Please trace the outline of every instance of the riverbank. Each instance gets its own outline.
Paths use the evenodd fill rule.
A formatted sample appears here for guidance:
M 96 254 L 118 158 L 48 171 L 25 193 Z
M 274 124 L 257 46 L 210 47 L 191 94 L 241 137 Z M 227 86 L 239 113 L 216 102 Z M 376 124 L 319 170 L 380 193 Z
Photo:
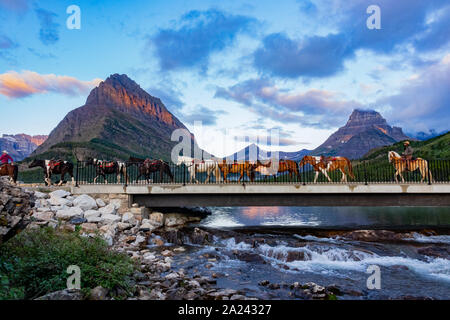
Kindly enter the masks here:
M 135 263 L 135 271 L 131 276 L 131 292 L 110 292 L 102 288 L 96 288 L 88 295 L 82 295 L 78 292 L 51 293 L 41 299 L 112 299 L 119 296 L 132 300 L 212 300 L 286 299 L 448 299 L 450 290 L 449 229 L 444 226 L 425 229 L 420 226 L 395 226 L 390 230 L 384 230 L 378 225 L 367 225 L 367 230 L 359 230 L 358 226 L 332 227 L 321 227 L 310 225 L 284 227 L 275 225 L 220 227 L 213 225 L 225 221 L 222 213 L 211 207 L 211 211 L 167 208 L 162 212 L 135 207 L 127 208 L 120 199 L 95 199 L 87 195 L 73 196 L 68 191 L 59 189 L 48 193 L 26 190 L 27 194 L 32 194 L 33 207 L 27 229 L 48 227 L 67 232 L 79 233 L 84 237 L 100 237 L 105 240 L 112 251 L 126 254 Z M 372 290 L 367 288 L 367 267 L 374 264 L 381 268 L 382 290 Z M 251 216 L 258 216 L 264 209 L 250 210 L 244 211 Z M 268 215 L 275 209 L 267 208 Z

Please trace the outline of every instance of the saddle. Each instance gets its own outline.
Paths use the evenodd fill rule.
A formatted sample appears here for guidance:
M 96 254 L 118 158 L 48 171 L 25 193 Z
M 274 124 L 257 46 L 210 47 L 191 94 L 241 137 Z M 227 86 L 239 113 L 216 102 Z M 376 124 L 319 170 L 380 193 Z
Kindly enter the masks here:
M 105 168 L 110 168 L 114 166 L 115 164 L 115 162 L 103 162 L 105 163 L 101 163 L 100 166 L 100 167 Z
M 57 166 L 61 165 L 62 161 L 63 160 L 53 160 L 53 159 L 49 161 L 48 165 L 51 170 L 54 170 Z

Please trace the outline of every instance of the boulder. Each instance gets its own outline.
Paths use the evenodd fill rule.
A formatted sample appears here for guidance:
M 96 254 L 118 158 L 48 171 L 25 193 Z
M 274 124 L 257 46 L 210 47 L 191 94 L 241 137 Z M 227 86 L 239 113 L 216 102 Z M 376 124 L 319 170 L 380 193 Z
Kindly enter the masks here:
M 168 227 L 182 226 L 188 222 L 188 218 L 184 215 L 175 213 L 170 213 L 172 214 L 167 214 L 165 218 L 165 222 L 164 225 Z
M 121 217 L 119 215 L 111 214 L 105 213 L 107 214 L 102 214 L 101 217 L 103 221 L 103 222 L 108 223 L 112 223 L 121 221 Z
M 73 200 L 73 205 L 80 208 L 84 211 L 95 209 L 97 209 L 97 204 L 96 200 L 91 197 L 87 195 L 83 194 L 75 198 L 74 202 Z
M 149 219 L 152 224 L 156 226 L 163 226 L 164 224 L 164 214 L 160 212 L 153 212 L 149 215 Z
M 60 198 L 64 198 L 71 195 L 71 193 L 64 190 L 56 190 L 54 191 L 50 193 L 49 192 L 50 197 Z
M 100 286 L 94 287 L 96 288 L 91 289 L 90 294 L 88 298 L 90 300 L 105 300 L 109 290 Z
M 35 300 L 81 300 L 83 299 L 83 295 L 80 290 L 75 290 L 66 289 L 54 292 L 53 292 L 40 297 Z
M 100 217 L 101 215 L 101 213 L 99 211 L 95 210 L 88 210 L 84 212 L 84 217 L 87 219 L 91 217 Z
M 7 179 L 0 178 L 0 244 L 6 241 L 25 228 L 31 220 L 31 216 L 33 213 L 32 207 L 34 206 L 34 196 L 20 188 L 12 185 Z
M 115 204 L 108 204 L 108 205 L 99 209 L 99 211 L 103 217 L 104 213 L 105 214 L 115 215 L 117 212 L 117 208 L 113 205 Z
M 44 199 L 49 197 L 49 195 L 48 194 L 37 191 L 35 191 L 34 194 L 35 198 L 40 199 Z
M 31 216 L 37 220 L 41 221 L 45 221 L 52 220 L 54 217 L 54 213 L 51 211 L 47 211 L 43 212 L 36 212 Z
M 83 210 L 78 207 L 70 207 L 70 208 L 59 210 L 56 213 L 56 217 L 63 220 L 69 220 L 74 217 L 78 217 L 76 216 L 82 217 L 83 215 Z
M 105 202 L 101 199 L 99 197 L 97 200 L 96 198 L 96 203 L 99 208 L 106 206 Z
M 48 201 L 50 205 L 55 206 L 71 206 L 72 204 L 72 202 L 71 201 L 64 198 L 60 197 L 51 196 L 49 200 Z
M 137 220 L 131 212 L 127 212 L 122 215 L 122 220 L 120 220 L 124 223 L 128 223 L 134 225 L 135 225 L 139 222 Z
M 96 224 L 94 223 L 83 223 L 81 226 L 82 232 L 85 233 L 94 233 L 98 231 L 98 228 Z

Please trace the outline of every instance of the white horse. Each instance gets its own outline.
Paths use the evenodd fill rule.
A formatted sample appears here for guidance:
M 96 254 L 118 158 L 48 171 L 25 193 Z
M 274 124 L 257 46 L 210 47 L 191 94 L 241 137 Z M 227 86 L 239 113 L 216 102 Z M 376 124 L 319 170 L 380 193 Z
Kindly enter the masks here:
M 200 183 L 196 178 L 196 172 L 207 172 L 207 177 L 204 183 L 208 183 L 210 178 L 211 173 L 213 173 L 217 182 L 221 180 L 220 168 L 219 170 L 218 162 L 210 159 L 204 160 L 197 159 L 186 156 L 178 156 L 176 164 L 179 165 L 183 164 L 187 167 L 190 177 L 189 182 L 195 181 L 196 183 Z

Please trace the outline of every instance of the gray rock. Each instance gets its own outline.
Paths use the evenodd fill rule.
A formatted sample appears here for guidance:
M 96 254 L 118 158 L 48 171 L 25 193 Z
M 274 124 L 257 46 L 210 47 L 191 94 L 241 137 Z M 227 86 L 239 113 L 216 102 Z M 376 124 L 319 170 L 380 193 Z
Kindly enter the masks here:
M 34 194 L 35 198 L 42 199 L 48 198 L 49 197 L 48 194 L 37 191 L 35 191 Z
M 54 191 L 48 194 L 51 196 L 49 197 L 64 198 L 71 195 L 71 193 L 64 190 L 56 190 Z
M 83 296 L 80 290 L 72 290 L 66 289 L 47 294 L 36 299 L 37 300 L 83 300 Z
M 109 214 L 113 215 L 117 213 L 117 208 L 112 204 L 108 204 L 108 205 L 99 209 L 99 211 L 102 215 L 103 216 L 105 214 Z
M 121 217 L 119 215 L 111 214 L 105 213 L 107 214 L 102 214 L 101 217 L 103 221 L 103 222 L 108 223 L 112 223 L 121 221 Z
M 97 201 L 88 195 L 83 194 L 75 198 L 74 202 L 73 200 L 73 205 L 80 208 L 84 211 L 95 209 L 97 209 Z
M 78 207 L 73 207 L 65 209 L 61 210 L 58 210 L 56 214 L 56 217 L 63 220 L 69 220 L 72 218 L 77 216 L 82 217 L 83 215 L 83 210 Z
M 90 300 L 105 300 L 109 290 L 100 286 L 94 287 L 96 288 L 91 289 L 90 294 L 88 298 Z
M 101 199 L 99 198 L 97 199 L 96 200 L 97 206 L 100 208 L 106 206 L 105 202 Z
M 75 217 L 70 220 L 71 225 L 72 224 L 75 225 L 79 225 L 84 223 L 87 222 L 87 219 L 79 217 Z

